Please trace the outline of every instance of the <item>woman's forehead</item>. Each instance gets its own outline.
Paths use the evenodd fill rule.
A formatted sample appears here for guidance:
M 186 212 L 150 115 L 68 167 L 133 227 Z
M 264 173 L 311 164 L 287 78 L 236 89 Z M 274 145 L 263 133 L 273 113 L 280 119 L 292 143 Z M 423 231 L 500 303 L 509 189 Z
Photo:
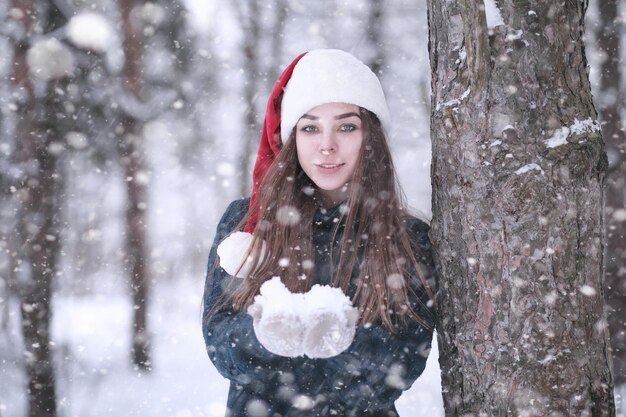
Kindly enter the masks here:
M 338 116 L 343 116 L 342 118 L 352 116 L 360 116 L 360 109 L 357 105 L 345 103 L 324 103 L 326 104 L 319 105 L 308 110 L 301 118 L 314 119 L 325 117 L 331 117 L 335 118 Z M 343 115 L 350 115 L 346 116 Z

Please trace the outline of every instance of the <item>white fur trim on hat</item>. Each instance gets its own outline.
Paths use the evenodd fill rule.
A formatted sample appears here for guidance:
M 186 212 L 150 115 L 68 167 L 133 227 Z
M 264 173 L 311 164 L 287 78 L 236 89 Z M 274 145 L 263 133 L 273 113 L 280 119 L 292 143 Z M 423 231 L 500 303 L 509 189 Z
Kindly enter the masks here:
M 281 106 L 281 139 L 283 143 L 287 141 L 292 130 L 301 116 L 314 107 L 328 103 L 340 103 L 353 104 L 375 113 L 381 122 L 386 133 L 390 133 L 390 115 L 381 85 L 375 74 L 363 63 L 352 55 L 344 51 L 335 49 L 320 49 L 307 52 L 297 64 L 286 86 Z
M 219 264 L 229 275 L 241 278 L 246 278 L 252 270 L 252 256 L 244 257 L 247 253 L 253 240 L 253 235 L 246 232 L 233 232 L 217 246 L 217 253 L 219 257 Z M 261 253 L 261 259 L 265 256 L 266 246 L 265 242 L 262 242 Z

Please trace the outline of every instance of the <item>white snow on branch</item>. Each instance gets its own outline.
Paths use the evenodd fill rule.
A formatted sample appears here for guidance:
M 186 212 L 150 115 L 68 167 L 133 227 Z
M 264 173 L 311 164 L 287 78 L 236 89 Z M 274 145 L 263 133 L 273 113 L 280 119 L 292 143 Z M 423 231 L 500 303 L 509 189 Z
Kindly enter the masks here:
M 571 134 L 580 135 L 587 133 L 597 132 L 601 130 L 600 124 L 595 120 L 590 119 L 582 120 L 575 119 L 573 124 L 570 127 L 564 126 L 556 130 L 550 138 L 544 141 L 545 145 L 549 148 L 554 148 L 568 143 L 567 139 Z
M 491 29 L 497 26 L 504 25 L 503 19 L 499 9 L 495 1 L 496 0 L 484 0 L 484 2 L 487 24 L 488 28 Z
M 554 148 L 562 145 L 567 144 L 567 138 L 570 133 L 570 129 L 567 127 L 562 127 L 554 131 L 553 136 L 548 139 L 544 141 L 544 142 L 548 148 Z
M 465 46 L 463 46 L 459 51 L 459 57 L 455 62 L 455 64 L 459 64 L 465 61 L 467 56 L 467 54 Z
M 471 91 L 469 87 L 458 99 L 453 99 L 448 101 L 444 103 L 438 103 L 436 106 L 436 111 L 440 111 L 443 108 L 451 107 L 460 105 L 462 101 L 466 99 L 469 95 Z
M 110 40 L 113 32 L 109 23 L 105 17 L 97 13 L 81 13 L 71 18 L 68 24 L 67 29 L 68 39 L 78 47 L 82 49 L 91 50 L 97 52 L 106 52 L 110 44 Z
M 528 172 L 532 170 L 536 170 L 539 171 L 543 176 L 544 172 L 543 170 L 538 164 L 532 163 L 523 166 L 516 171 L 515 174 L 520 175 Z
M 597 132 L 601 131 L 601 127 L 598 121 L 590 118 L 582 121 L 575 119 L 573 124 L 569 127 L 574 134 L 579 135 L 590 132 Z

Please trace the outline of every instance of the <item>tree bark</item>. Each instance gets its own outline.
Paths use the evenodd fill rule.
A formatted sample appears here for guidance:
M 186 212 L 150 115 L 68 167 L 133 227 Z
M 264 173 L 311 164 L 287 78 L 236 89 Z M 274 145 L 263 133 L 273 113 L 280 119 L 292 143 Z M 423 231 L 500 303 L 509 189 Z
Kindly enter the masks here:
M 582 38 L 586 4 L 582 1 L 553 2 L 500 0 L 496 3 L 504 24 L 488 29 L 483 2 L 471 0 L 429 0 L 429 44 L 432 75 L 431 135 L 433 143 L 433 216 L 431 237 L 437 250 L 437 263 L 441 273 L 438 333 L 444 404 L 446 416 L 610 416 L 615 414 L 607 326 L 603 313 L 602 263 L 603 251 L 602 180 L 607 161 L 591 97 Z
M 609 308 L 608 319 L 614 368 L 615 384 L 626 383 L 626 267 L 623 262 L 626 257 L 626 151 L 625 147 L 626 139 L 621 113 L 624 109 L 624 96 L 621 83 L 621 58 L 620 43 L 621 35 L 617 0 L 604 0 L 598 3 L 600 18 L 597 36 L 597 48 L 604 56 L 600 69 L 600 88 L 596 97 L 602 122 L 602 132 L 609 158 L 609 166 L 605 182 L 606 260 L 605 283 L 606 290 L 605 299 Z
M 125 270 L 130 274 L 130 283 L 133 305 L 132 342 L 132 361 L 137 368 L 143 370 L 151 370 L 150 341 L 148 327 L 149 271 L 147 265 L 148 258 L 147 225 L 147 172 L 145 168 L 141 122 L 129 115 L 122 115 L 119 125 L 117 143 L 121 166 L 124 171 L 127 197 L 126 224 Z M 125 61 L 123 77 L 128 93 L 138 99 L 141 97 L 142 81 L 142 60 L 140 36 L 133 27 L 131 20 L 131 13 L 137 2 L 133 0 L 119 0 L 119 7 L 121 12 Z

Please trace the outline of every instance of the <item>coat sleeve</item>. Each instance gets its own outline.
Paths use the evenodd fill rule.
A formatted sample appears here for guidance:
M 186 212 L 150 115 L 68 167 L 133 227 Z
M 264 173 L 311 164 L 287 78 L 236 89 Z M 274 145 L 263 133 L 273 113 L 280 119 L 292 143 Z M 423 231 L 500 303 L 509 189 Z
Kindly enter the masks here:
M 208 355 L 211 360 L 221 375 L 230 380 L 243 385 L 275 376 L 281 373 L 291 372 L 298 367 L 306 366 L 301 358 L 288 358 L 276 355 L 266 350 L 257 339 L 253 330 L 252 319 L 246 312 L 234 311 L 230 305 L 223 305 L 213 312 L 212 310 L 219 302 L 224 290 L 234 278 L 228 274 L 218 265 L 214 265 L 217 260 L 217 246 L 226 235 L 231 232 L 245 214 L 248 206 L 248 199 L 234 201 L 227 209 L 218 225 L 215 239 L 209 254 L 208 268 L 203 299 L 203 310 L 202 329 Z
M 430 325 L 430 330 L 410 319 L 397 332 L 391 333 L 382 325 L 358 326 L 354 341 L 347 351 L 335 357 L 328 359 L 325 365 L 326 378 L 333 401 L 342 404 L 348 409 L 364 415 L 377 415 L 375 410 L 389 410 L 404 390 L 408 389 L 424 370 L 431 343 L 435 319 L 434 314 L 434 307 L 427 297 L 417 274 L 413 274 L 410 284 L 417 299 L 410 300 L 414 311 Z M 409 232 L 416 249 L 417 259 L 425 272 L 431 289 L 435 292 L 436 276 L 428 235 L 428 225 L 417 221 L 409 224 Z

